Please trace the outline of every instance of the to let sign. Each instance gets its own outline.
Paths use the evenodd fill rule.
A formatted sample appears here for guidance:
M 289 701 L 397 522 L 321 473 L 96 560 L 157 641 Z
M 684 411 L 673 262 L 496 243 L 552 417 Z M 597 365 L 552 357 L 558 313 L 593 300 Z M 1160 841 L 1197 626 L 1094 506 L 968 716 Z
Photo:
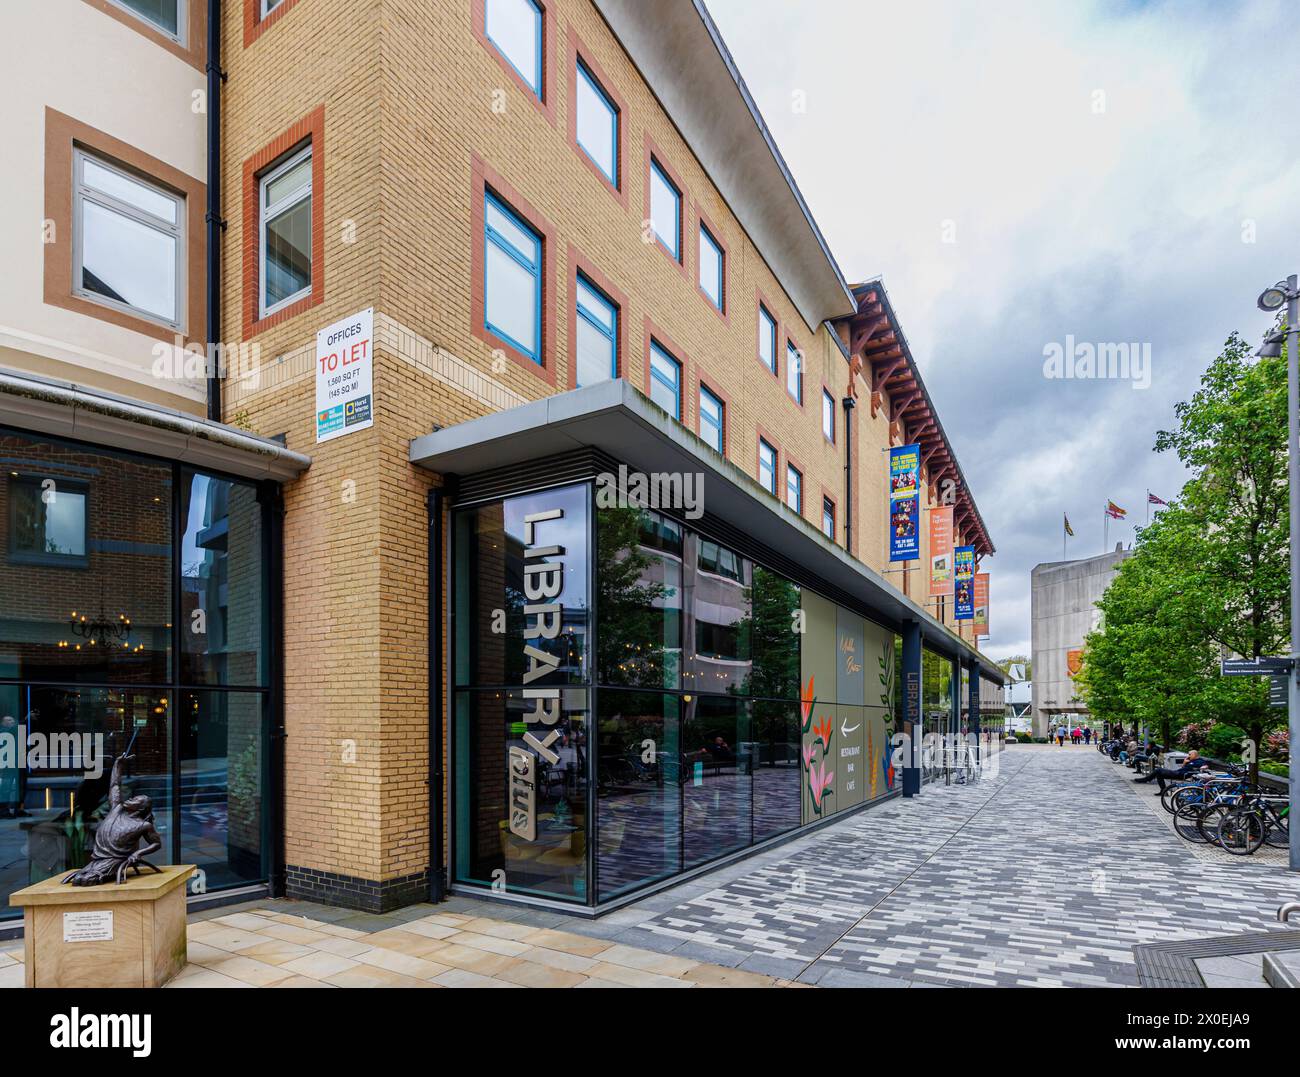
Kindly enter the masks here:
M 318 444 L 373 425 L 373 308 L 369 308 L 356 315 L 341 320 L 319 331 L 316 346 L 316 431 Z

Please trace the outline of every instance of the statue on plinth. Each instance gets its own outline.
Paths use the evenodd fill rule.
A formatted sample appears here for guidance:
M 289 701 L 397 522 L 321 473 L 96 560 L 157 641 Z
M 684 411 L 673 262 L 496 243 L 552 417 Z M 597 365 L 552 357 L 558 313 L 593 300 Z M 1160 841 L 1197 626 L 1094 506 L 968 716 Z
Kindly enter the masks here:
M 123 753 L 114 762 L 110 779 L 109 798 L 110 809 L 97 828 L 90 863 L 68 875 L 61 881 L 76 886 L 93 886 L 115 881 L 120 885 L 126 881 L 128 869 L 140 875 L 142 865 L 159 874 L 161 870 L 143 858 L 162 849 L 162 840 L 156 828 L 150 797 L 136 794 L 123 802 L 121 793 L 122 765 L 134 757 Z

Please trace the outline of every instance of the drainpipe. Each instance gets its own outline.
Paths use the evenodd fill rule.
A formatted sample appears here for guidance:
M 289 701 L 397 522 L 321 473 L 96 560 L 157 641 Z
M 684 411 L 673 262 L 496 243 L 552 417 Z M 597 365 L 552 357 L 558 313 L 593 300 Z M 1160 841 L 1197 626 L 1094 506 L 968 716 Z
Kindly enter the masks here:
M 444 900 L 443 848 L 444 817 L 443 808 L 443 739 L 442 735 L 443 697 L 443 672 L 442 627 L 444 623 L 443 600 L 443 545 L 442 536 L 443 490 L 439 487 L 430 489 L 427 496 L 428 550 L 428 687 L 429 817 L 430 836 L 429 859 L 429 901 L 435 904 Z
M 220 66 L 221 9 L 220 0 L 207 0 L 207 132 L 206 227 L 206 306 L 207 418 L 220 423 L 222 418 L 221 373 L 216 366 L 220 351 L 216 346 L 220 336 L 220 318 L 219 243 L 225 224 L 220 215 L 220 88 L 226 77 Z
M 844 547 L 848 552 L 852 553 L 852 508 L 853 504 L 852 441 L 852 413 L 856 403 L 852 396 L 847 396 L 843 399 L 845 439 L 845 487 L 844 502 L 845 506 Z

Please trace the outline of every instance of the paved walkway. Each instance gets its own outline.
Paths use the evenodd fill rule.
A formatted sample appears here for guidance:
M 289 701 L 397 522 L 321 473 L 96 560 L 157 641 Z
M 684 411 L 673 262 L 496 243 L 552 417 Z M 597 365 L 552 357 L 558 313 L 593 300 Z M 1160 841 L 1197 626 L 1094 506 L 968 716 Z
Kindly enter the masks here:
M 1152 791 L 1089 747 L 1016 746 L 1003 753 L 999 775 L 972 786 L 927 786 L 917 801 L 894 801 L 592 921 L 456 896 L 440 906 L 418 906 L 379 916 L 292 901 L 265 901 L 190 917 L 191 965 L 174 986 L 854 986 L 1076 985 L 1136 986 L 1133 944 L 1274 929 L 1276 906 L 1300 894 L 1300 880 L 1278 865 L 1234 858 L 1230 864 L 1201 860 L 1148 810 Z M 0 987 L 21 985 L 21 951 L 0 952 Z

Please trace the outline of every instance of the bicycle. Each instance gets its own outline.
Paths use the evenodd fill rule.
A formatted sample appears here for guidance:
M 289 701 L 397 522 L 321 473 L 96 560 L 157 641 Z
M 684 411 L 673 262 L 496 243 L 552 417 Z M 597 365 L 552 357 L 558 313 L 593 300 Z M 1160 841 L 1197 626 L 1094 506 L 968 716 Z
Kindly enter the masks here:
M 1224 812 L 1217 823 L 1215 832 L 1217 843 L 1226 851 L 1235 855 L 1253 855 L 1265 843 L 1278 847 L 1289 845 L 1289 798 L 1284 795 L 1273 795 L 1255 793 L 1241 799 L 1241 803 L 1231 811 Z

